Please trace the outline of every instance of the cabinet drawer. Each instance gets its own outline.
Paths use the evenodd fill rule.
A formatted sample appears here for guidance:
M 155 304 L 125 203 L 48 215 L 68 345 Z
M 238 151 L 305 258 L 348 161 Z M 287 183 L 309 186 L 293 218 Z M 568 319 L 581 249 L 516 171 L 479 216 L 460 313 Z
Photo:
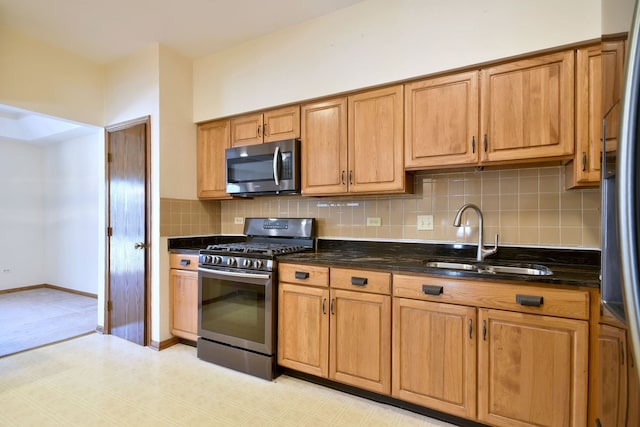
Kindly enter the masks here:
M 312 286 L 321 286 L 325 287 L 329 286 L 329 269 L 330 268 L 310 265 L 281 264 L 279 266 L 279 281 L 284 282 L 300 284 L 304 284 Z
M 170 268 L 173 269 L 190 270 L 197 271 L 199 258 L 199 255 L 195 254 L 190 254 L 170 253 Z
M 529 313 L 565 317 L 585 320 L 589 318 L 589 293 L 585 290 L 575 290 L 559 289 L 548 286 L 528 285 L 522 285 L 515 283 L 497 283 L 469 280 L 459 280 L 427 276 L 418 276 L 397 274 L 393 276 L 393 296 L 399 297 L 462 304 L 480 307 L 493 308 Z
M 331 287 L 336 288 L 350 290 L 359 290 L 367 292 L 383 294 L 390 294 L 391 286 L 391 273 L 354 269 L 331 268 Z

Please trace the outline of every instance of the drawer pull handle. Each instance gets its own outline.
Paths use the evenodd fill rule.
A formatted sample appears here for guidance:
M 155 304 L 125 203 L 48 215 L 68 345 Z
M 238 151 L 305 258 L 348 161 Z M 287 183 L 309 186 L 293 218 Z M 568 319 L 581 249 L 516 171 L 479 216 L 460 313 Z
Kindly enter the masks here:
M 540 307 L 543 303 L 543 298 L 542 296 L 538 296 L 526 295 L 517 294 L 516 297 L 516 302 L 521 305 L 523 306 Z
M 351 277 L 351 284 L 355 286 L 364 286 L 367 284 L 368 280 L 367 278 L 361 277 Z
M 190 265 L 191 261 L 187 259 L 183 259 L 180 261 L 180 265 L 185 266 L 186 266 Z
M 304 272 L 296 271 L 295 274 L 295 278 L 301 280 L 307 279 L 309 278 L 309 274 L 308 272 Z
M 443 286 L 431 285 L 422 285 L 422 292 L 427 295 L 439 296 L 439 295 L 443 294 Z

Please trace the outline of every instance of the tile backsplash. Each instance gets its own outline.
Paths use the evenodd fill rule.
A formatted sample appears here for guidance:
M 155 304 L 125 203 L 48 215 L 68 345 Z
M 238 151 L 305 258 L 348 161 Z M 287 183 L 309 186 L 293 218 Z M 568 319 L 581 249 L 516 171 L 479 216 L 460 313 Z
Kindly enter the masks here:
M 204 201 L 161 198 L 161 236 L 178 236 L 212 234 L 241 234 L 244 226 L 235 223 L 236 218 L 257 217 L 317 217 L 318 237 L 382 240 L 402 240 L 436 242 L 477 242 L 478 222 L 475 212 L 469 210 L 463 215 L 462 227 L 458 228 L 452 225 L 457 210 L 465 203 L 474 203 L 482 209 L 484 221 L 484 238 L 487 245 L 491 244 L 497 232 L 501 244 L 511 245 L 600 249 L 600 189 L 564 190 L 564 166 L 442 173 L 434 174 L 419 173 L 414 176 L 414 194 L 406 195 L 372 196 L 310 197 L 294 196 L 261 197 L 223 201 Z M 434 229 L 429 231 L 417 229 L 417 215 L 433 215 Z M 380 226 L 367 226 L 368 217 L 380 218 Z
M 482 209 L 484 220 L 484 236 L 486 244 L 490 244 L 498 232 L 501 244 L 551 247 L 600 248 L 600 189 L 564 190 L 564 166 L 427 174 L 421 173 L 414 176 L 415 193 L 410 195 L 370 196 L 310 197 L 295 196 L 259 197 L 253 199 L 221 201 L 221 232 L 225 234 L 243 233 L 243 226 L 235 223 L 235 218 L 256 217 L 317 217 L 318 237 L 426 241 L 433 242 L 477 242 L 478 222 L 475 212 L 469 210 L 463 215 L 462 228 L 453 227 L 452 223 L 457 210 L 465 203 L 474 203 Z M 434 230 L 426 231 L 417 229 L 417 215 L 433 215 Z M 380 218 L 380 226 L 367 226 L 367 217 Z
M 196 235 L 217 234 L 221 233 L 221 211 L 220 202 L 216 201 L 184 200 L 182 199 L 161 198 L 160 203 L 160 236 L 181 236 Z

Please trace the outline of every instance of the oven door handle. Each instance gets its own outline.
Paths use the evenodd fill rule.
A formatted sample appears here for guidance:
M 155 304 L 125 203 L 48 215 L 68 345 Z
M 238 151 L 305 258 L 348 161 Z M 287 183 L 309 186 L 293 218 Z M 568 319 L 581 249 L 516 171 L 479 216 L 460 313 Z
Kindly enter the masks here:
M 229 271 L 214 270 L 203 268 L 198 268 L 199 272 L 209 273 L 223 276 L 227 276 L 241 278 L 251 278 L 264 279 L 268 279 L 272 276 L 270 274 L 250 273 L 233 272 Z

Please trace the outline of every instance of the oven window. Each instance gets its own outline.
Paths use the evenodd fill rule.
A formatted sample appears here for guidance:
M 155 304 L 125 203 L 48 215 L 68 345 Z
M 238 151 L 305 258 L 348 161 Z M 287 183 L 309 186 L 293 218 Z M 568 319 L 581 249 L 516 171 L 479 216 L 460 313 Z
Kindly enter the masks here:
M 202 282 L 202 297 L 201 328 L 204 330 L 261 344 L 265 344 L 265 286 L 203 277 Z

